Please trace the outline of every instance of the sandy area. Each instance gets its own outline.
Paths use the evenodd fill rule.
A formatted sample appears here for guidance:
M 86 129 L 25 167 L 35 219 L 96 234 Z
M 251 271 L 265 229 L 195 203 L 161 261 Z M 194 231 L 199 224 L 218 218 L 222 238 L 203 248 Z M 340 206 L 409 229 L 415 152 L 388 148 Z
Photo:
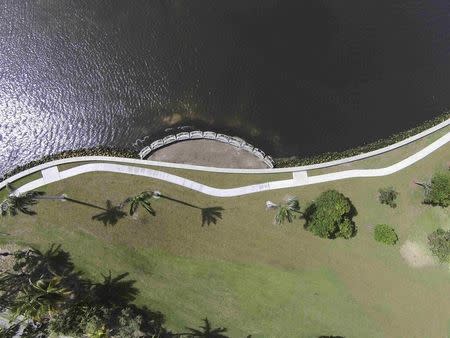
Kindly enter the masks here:
M 436 259 L 430 254 L 426 248 L 416 243 L 408 240 L 401 246 L 400 251 L 401 255 L 410 266 L 418 268 L 423 267 L 435 265 L 437 264 Z
M 246 150 L 238 148 L 228 144 L 213 140 L 198 139 L 200 140 L 188 140 L 171 144 L 152 153 L 147 159 L 151 160 L 178 163 L 190 164 L 207 166 L 229 168 L 237 168 L 248 169 L 250 168 L 261 169 L 269 167 L 260 159 Z

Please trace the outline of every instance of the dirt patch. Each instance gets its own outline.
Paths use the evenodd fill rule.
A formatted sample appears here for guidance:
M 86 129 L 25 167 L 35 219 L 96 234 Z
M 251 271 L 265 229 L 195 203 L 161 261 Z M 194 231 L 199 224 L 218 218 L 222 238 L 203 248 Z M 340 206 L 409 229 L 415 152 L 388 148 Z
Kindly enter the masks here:
M 269 168 L 263 161 L 253 154 L 243 149 L 238 148 L 228 144 L 213 140 L 203 139 L 198 140 L 188 140 L 171 144 L 163 148 L 158 149 L 148 157 L 149 160 L 178 163 L 228 168 L 261 169 Z
M 417 268 L 436 265 L 437 263 L 434 257 L 430 254 L 426 248 L 419 244 L 408 240 L 400 247 L 400 253 L 407 263 L 411 266 Z
M 14 256 L 10 255 L 1 255 L 0 258 L 0 272 L 3 272 L 12 271 L 14 264 L 15 264 L 15 260 Z M 0 247 L 0 253 L 12 253 L 19 250 L 24 248 L 12 243 L 10 244 L 5 244 Z

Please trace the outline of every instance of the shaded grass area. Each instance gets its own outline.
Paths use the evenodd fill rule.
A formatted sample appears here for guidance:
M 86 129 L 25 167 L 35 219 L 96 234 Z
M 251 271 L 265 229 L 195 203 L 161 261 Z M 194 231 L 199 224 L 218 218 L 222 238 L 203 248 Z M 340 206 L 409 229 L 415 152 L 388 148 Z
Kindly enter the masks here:
M 430 144 L 446 134 L 450 131 L 450 125 L 427 136 L 409 144 L 386 153 L 375 156 L 365 159 L 345 164 L 338 165 L 327 168 L 311 170 L 308 171 L 308 175 L 312 176 L 344 170 L 359 169 L 372 169 L 385 167 L 396 163 L 412 155 Z
M 449 226 L 450 210 L 422 205 L 423 191 L 413 181 L 429 178 L 434 171 L 448 168 L 450 148 L 446 145 L 413 166 L 388 177 L 350 179 L 310 186 L 266 192 L 234 198 L 213 198 L 167 183 L 145 178 L 107 173 L 89 173 L 46 186 L 43 190 L 52 195 L 67 194 L 72 198 L 103 207 L 107 198 L 116 205 L 129 196 L 144 190 L 158 190 L 171 197 L 201 207 L 223 206 L 223 218 L 214 225 L 201 227 L 201 215 L 198 209 L 168 200 L 155 200 L 152 204 L 156 212 L 155 218 L 140 210 L 137 218 L 121 218 L 115 226 L 106 226 L 90 218 L 99 211 L 86 205 L 55 201 L 41 201 L 37 207 L 38 216 L 32 217 L 21 216 L 0 219 L 0 231 L 11 232 L 11 240 L 45 247 L 50 243 L 61 243 L 73 256 L 76 265 L 91 277 L 98 278 L 100 272 L 130 273 L 141 292 L 138 301 L 166 314 L 169 327 L 177 329 L 193 325 L 206 315 L 215 323 L 228 327 L 232 338 L 252 334 L 256 337 L 311 337 L 326 333 L 351 337 L 442 337 L 447 334 L 450 311 L 450 298 L 445 296 L 450 292 L 450 274 L 446 266 L 415 269 L 408 266 L 399 254 L 399 245 L 391 248 L 374 241 L 370 225 L 385 223 L 392 225 L 399 235 L 400 245 L 407 239 L 426 244 L 426 235 L 438 227 Z M 359 234 L 351 240 L 327 240 L 316 237 L 304 230 L 302 220 L 280 226 L 272 225 L 273 213 L 265 210 L 265 200 L 280 201 L 287 195 L 297 195 L 302 206 L 327 189 L 337 189 L 350 198 L 358 211 L 356 222 Z M 377 202 L 377 189 L 391 185 L 399 192 L 398 207 L 394 210 Z
M 32 181 L 42 178 L 41 171 L 34 173 L 21 178 L 20 179 L 13 182 L 12 185 L 16 188 L 21 186 Z M 4 200 L 8 195 L 8 191 L 6 187 L 2 189 L 0 189 L 0 202 Z

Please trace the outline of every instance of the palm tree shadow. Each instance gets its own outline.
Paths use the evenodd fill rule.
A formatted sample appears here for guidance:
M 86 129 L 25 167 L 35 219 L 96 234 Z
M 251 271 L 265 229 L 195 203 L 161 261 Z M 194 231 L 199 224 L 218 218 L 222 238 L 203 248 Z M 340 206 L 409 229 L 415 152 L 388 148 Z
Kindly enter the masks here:
M 222 219 L 222 211 L 225 209 L 221 207 L 209 207 L 203 208 L 174 198 L 163 195 L 161 195 L 158 197 L 165 199 L 184 205 L 197 209 L 201 209 L 202 222 L 201 226 L 203 227 L 205 225 L 216 224 L 218 219 Z
M 111 271 L 108 275 L 103 275 L 103 282 L 93 284 L 91 288 L 95 303 L 107 307 L 124 306 L 134 301 L 139 292 L 139 290 L 134 285 L 136 280 L 124 280 L 130 273 L 124 273 L 112 278 Z
M 93 216 L 92 217 L 93 220 L 101 221 L 104 225 L 104 226 L 117 224 L 118 220 L 119 220 L 127 215 L 127 213 L 121 210 L 121 206 L 114 206 L 110 200 L 106 200 L 106 209 L 101 208 L 105 211 Z
M 224 327 L 220 327 L 214 328 L 211 324 L 207 317 L 203 319 L 204 324 L 205 325 L 201 326 L 197 329 L 198 328 L 193 328 L 187 327 L 187 329 L 191 332 L 183 333 L 182 335 L 186 334 L 187 336 L 192 337 L 201 337 L 222 338 L 230 338 L 225 334 L 228 330 Z
M 216 224 L 218 219 L 222 220 L 222 211 L 225 209 L 221 207 L 209 207 L 205 208 L 201 208 L 202 222 L 202 228 L 206 223 L 206 225 L 210 225 L 211 223 Z

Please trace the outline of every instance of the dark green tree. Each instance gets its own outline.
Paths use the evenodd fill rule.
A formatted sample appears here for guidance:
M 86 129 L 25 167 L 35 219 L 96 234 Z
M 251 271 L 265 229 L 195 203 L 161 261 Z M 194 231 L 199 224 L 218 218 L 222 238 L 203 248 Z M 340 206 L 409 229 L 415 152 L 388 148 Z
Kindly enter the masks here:
M 395 245 L 398 241 L 398 236 L 393 228 L 388 225 L 384 224 L 379 224 L 375 226 L 374 233 L 374 237 L 376 241 L 384 243 L 390 245 Z
M 450 204 L 450 170 L 445 172 L 438 172 L 434 174 L 429 183 L 416 183 L 422 186 L 425 190 L 425 197 L 423 203 L 435 206 L 448 207 Z
M 449 262 L 450 258 L 450 230 L 446 231 L 440 228 L 432 232 L 428 237 L 428 242 L 431 252 L 438 258 L 441 263 Z
M 398 194 L 397 190 L 396 192 L 393 187 L 386 187 L 388 188 L 383 188 L 379 189 L 379 193 L 378 197 L 381 204 L 385 204 L 391 207 L 392 208 L 396 208 L 397 206 L 396 202 L 395 201 L 398 195 Z
M 349 199 L 342 194 L 335 190 L 329 190 L 322 193 L 305 211 L 304 216 L 306 221 L 305 228 L 320 237 L 333 239 L 338 237 L 342 237 L 347 239 L 356 235 L 357 230 L 352 218 L 356 214 L 356 210 Z
M 40 279 L 35 282 L 29 281 L 29 285 L 23 285 L 11 309 L 13 313 L 13 319 L 21 316 L 34 321 L 42 322 L 50 319 L 54 313 L 58 311 L 65 302 L 70 299 L 72 292 L 63 285 L 61 277 L 53 276 L 55 277 L 44 279 Z

